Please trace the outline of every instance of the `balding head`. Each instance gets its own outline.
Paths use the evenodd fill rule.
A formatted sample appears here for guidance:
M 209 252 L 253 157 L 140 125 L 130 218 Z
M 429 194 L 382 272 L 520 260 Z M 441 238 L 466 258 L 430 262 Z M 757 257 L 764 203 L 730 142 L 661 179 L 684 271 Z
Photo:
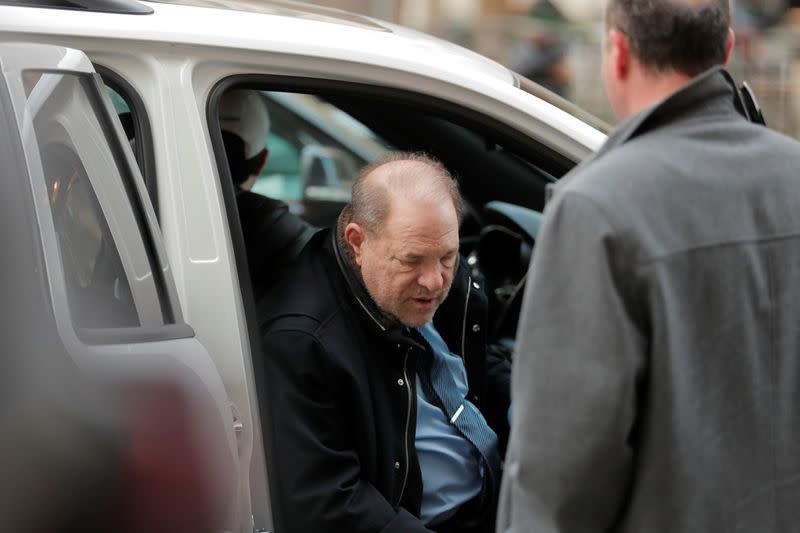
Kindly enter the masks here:
M 627 36 L 631 52 L 642 66 L 656 72 L 675 72 L 690 76 L 695 76 L 716 65 L 722 65 L 727 61 L 729 29 L 731 25 L 731 11 L 730 0 L 608 0 L 606 22 L 608 29 L 615 28 Z
M 374 163 L 365 167 L 354 181 L 352 192 L 352 202 L 342 214 L 350 221 L 358 222 L 369 232 L 378 231 L 397 202 L 419 202 L 430 201 L 451 203 L 459 220 L 463 209 L 463 201 L 459 192 L 457 183 L 441 163 L 421 153 L 393 152 Z
M 411 327 L 418 327 L 429 321 L 448 293 L 458 260 L 459 240 L 458 232 L 462 203 L 456 182 L 441 164 L 421 154 L 395 153 L 364 169 L 354 182 L 352 203 L 340 215 L 338 231 L 339 243 L 351 267 L 360 275 L 365 287 L 383 314 Z

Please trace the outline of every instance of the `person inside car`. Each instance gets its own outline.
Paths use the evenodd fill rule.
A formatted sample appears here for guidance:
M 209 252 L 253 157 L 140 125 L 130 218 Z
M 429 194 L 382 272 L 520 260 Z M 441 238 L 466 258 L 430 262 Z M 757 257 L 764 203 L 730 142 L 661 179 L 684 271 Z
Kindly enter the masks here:
M 292 269 L 259 304 L 274 462 L 272 469 L 274 509 L 280 510 L 279 530 L 291 533 L 315 531 L 382 532 L 492 532 L 503 447 L 498 435 L 507 431 L 507 387 L 510 369 L 509 360 L 486 355 L 486 298 L 479 280 L 472 279 L 466 261 L 459 261 L 459 223 L 463 202 L 456 182 L 442 164 L 421 154 L 395 153 L 363 169 L 353 184 L 352 201 L 341 213 L 336 227 L 320 231 L 312 238 Z
M 290 211 L 284 202 L 251 191 L 266 164 L 269 153 L 267 143 L 270 131 L 270 117 L 264 98 L 257 90 L 230 90 L 222 96 L 219 106 L 219 118 L 225 150 L 232 178 L 237 189 L 237 203 L 255 300 L 259 300 L 284 267 L 296 258 L 316 229 Z

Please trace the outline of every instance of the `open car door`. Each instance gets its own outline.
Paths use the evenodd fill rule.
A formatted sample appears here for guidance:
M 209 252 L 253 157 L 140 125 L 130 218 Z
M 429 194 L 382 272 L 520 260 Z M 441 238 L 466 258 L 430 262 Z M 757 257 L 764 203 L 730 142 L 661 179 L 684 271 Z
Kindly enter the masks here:
M 106 529 L 118 531 L 247 531 L 250 527 L 249 510 L 243 508 L 234 421 L 228 397 L 213 360 L 183 318 L 154 213 L 134 159 L 102 83 L 86 56 L 80 51 L 56 46 L 0 42 L 0 130 L 3 142 L 3 187 L 13 187 L 22 195 L 3 195 L 3 202 L 13 202 L 13 210 L 3 209 L 5 230 L 23 232 L 17 241 L 31 247 L 29 277 L 40 290 L 22 291 L 18 309 L 38 309 L 26 315 L 25 339 L 52 338 L 48 348 L 36 347 L 25 361 L 45 372 L 63 367 L 55 361 L 59 353 L 95 389 L 91 409 L 80 412 L 83 418 L 106 418 L 102 425 L 108 429 L 109 455 L 108 470 L 103 477 L 109 485 L 102 507 L 97 500 L 83 508 L 106 514 Z M 59 403 L 80 404 L 83 391 L 65 376 L 52 375 L 36 383 L 65 391 Z M 89 510 L 75 527 L 97 528 Z M 5 302 L 3 323 L 16 309 Z M 53 455 L 39 454 L 41 460 L 51 460 Z M 55 424 L 55 420 L 44 418 L 43 425 Z M 40 396 L 39 391 L 27 390 L 29 396 Z

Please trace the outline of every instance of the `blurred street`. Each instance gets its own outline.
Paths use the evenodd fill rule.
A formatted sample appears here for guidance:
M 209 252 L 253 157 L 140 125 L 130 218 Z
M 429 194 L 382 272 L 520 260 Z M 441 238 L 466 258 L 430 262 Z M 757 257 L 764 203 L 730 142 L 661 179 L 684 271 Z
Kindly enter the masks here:
M 603 30 L 603 2 L 595 0 L 315 0 L 310 3 L 340 8 L 391 21 L 442 37 L 490 57 L 558 93 L 610 123 L 614 121 L 606 102 L 599 76 L 599 46 Z M 762 106 L 769 126 L 796 137 L 800 137 L 800 0 L 734 0 L 737 42 L 731 69 L 738 80 L 749 82 Z

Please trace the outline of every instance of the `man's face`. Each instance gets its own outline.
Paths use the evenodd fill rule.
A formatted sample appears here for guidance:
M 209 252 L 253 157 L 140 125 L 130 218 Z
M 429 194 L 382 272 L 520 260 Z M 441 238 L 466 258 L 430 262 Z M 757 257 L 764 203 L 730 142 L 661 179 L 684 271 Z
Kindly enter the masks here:
M 406 326 L 417 327 L 429 322 L 449 291 L 458 257 L 459 240 L 457 215 L 451 202 L 415 202 L 405 199 L 395 199 L 384 224 L 373 232 L 365 233 L 363 244 L 356 252 L 356 261 L 360 268 L 365 285 L 372 298 L 381 310 L 397 319 Z

